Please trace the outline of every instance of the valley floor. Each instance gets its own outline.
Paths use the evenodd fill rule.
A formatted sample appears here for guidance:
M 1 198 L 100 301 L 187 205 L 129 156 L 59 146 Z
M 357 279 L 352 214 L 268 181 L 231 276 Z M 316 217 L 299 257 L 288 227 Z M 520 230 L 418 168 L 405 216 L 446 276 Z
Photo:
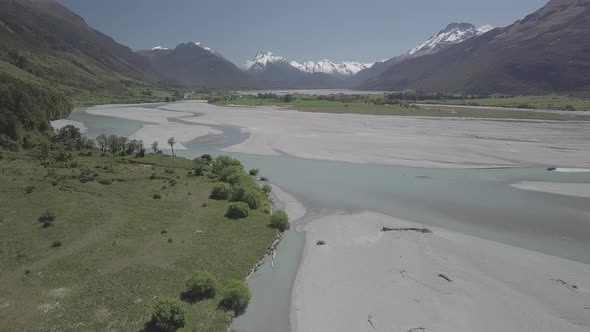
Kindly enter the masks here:
M 303 225 L 295 224 L 306 232 L 304 255 L 292 293 L 291 326 L 293 331 L 393 331 L 398 332 L 449 331 L 587 331 L 590 326 L 590 265 L 431 227 L 432 234 L 410 231 L 382 231 L 383 227 L 424 227 L 413 222 L 371 212 L 341 213 L 330 211 Z M 468 118 L 398 117 L 349 114 L 307 113 L 268 107 L 221 107 L 200 102 L 166 104 L 159 109 L 110 107 L 90 108 L 89 113 L 143 121 L 147 122 L 134 135 L 149 144 L 151 140 L 183 133 L 181 144 L 201 139 L 213 142 L 222 140 L 216 130 L 225 126 L 238 126 L 249 135 L 245 141 L 224 147 L 225 151 L 264 155 L 288 154 L 296 157 L 360 163 L 444 168 L 560 166 L 582 168 L 590 168 L 590 121 L 496 120 Z M 305 214 L 304 207 L 292 198 L 285 202 L 288 211 L 297 211 L 296 218 Z M 543 191 L 556 192 L 545 185 Z

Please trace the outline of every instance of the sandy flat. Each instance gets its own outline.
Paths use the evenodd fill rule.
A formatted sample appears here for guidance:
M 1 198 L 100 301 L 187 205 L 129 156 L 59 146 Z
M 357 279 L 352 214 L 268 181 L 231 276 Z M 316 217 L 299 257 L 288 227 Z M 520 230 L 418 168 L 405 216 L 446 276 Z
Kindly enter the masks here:
M 590 198 L 590 183 L 574 183 L 552 182 L 523 181 L 517 183 L 511 184 L 513 187 L 525 190 L 544 192 L 571 196 L 586 197 Z
M 365 212 L 353 215 L 343 214 L 324 217 L 305 226 L 307 234 L 304 256 L 293 291 L 291 320 L 294 332 L 317 332 L 410 331 L 464 332 L 481 331 L 535 331 L 588 331 L 590 327 L 590 297 L 590 266 L 560 258 L 434 228 L 432 235 L 413 232 L 381 232 L 381 227 L 420 226 L 406 221 L 374 213 Z M 327 243 L 324 247 L 316 245 L 317 240 L 323 240 Z M 439 274 L 447 276 L 452 282 L 442 279 Z
M 173 103 L 164 107 L 179 112 L 194 112 L 202 115 L 182 119 L 197 125 L 233 125 L 242 127 L 251 134 L 249 139 L 240 144 L 226 148 L 227 151 L 266 155 L 285 153 L 304 158 L 404 166 L 465 168 L 470 167 L 559 166 L 570 167 L 590 167 L 590 160 L 586 157 L 590 147 L 590 122 L 562 121 L 530 121 L 411 117 L 381 116 L 349 114 L 306 113 L 269 107 L 220 107 L 200 102 Z
M 79 129 L 81 133 L 85 133 L 87 131 L 87 127 L 82 122 L 71 120 L 63 119 L 59 119 L 61 120 L 57 120 L 51 121 L 51 125 L 54 129 L 58 130 L 68 125 L 72 125 Z

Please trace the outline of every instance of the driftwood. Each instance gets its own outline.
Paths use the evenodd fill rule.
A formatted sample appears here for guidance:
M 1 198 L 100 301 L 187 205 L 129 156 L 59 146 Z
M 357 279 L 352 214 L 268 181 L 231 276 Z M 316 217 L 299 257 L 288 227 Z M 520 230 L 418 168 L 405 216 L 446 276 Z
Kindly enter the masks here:
M 372 317 L 370 314 L 368 317 L 368 321 L 371 326 L 372 326 L 375 331 L 377 331 L 377 329 L 371 320 L 372 318 Z
M 570 284 L 567 282 L 563 280 L 559 279 L 550 279 L 564 286 L 573 291 L 578 291 L 578 286 L 574 284 L 575 285 Z
M 438 277 L 442 278 L 443 279 L 444 279 L 450 283 L 454 282 L 453 281 L 453 280 L 444 274 L 438 274 Z
M 407 228 L 391 228 L 383 227 L 382 230 L 384 232 L 396 231 L 400 232 L 405 231 L 413 231 L 425 234 L 426 233 L 432 233 L 432 231 L 430 229 L 426 228 L 411 228 L 413 227 Z

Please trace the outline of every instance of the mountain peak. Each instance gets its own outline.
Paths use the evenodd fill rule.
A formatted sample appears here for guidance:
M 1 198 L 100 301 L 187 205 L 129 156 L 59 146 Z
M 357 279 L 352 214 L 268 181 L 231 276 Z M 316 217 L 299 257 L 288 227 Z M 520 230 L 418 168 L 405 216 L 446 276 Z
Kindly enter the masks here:
M 284 63 L 286 62 L 285 58 L 276 55 L 271 52 L 268 51 L 264 52 L 258 52 L 254 60 L 248 60 L 243 68 L 246 70 L 263 70 L 268 64 L 279 63 Z
M 440 31 L 437 35 L 433 36 L 425 42 L 410 50 L 403 55 L 408 56 L 418 56 L 435 53 L 454 44 L 457 44 L 475 36 L 485 33 L 493 29 L 493 27 L 489 25 L 485 25 L 477 29 L 472 23 L 449 23 L 446 28 Z

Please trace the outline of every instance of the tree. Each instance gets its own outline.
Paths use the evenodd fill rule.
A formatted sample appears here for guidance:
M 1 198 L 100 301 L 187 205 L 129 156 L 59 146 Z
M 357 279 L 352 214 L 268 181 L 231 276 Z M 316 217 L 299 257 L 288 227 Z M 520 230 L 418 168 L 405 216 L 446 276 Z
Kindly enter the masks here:
M 288 216 L 285 211 L 281 210 L 277 210 L 272 214 L 271 219 L 270 226 L 273 228 L 277 229 L 281 232 L 285 232 L 284 231 L 289 229 L 290 227 Z
M 72 125 L 66 125 L 58 130 L 57 134 L 54 137 L 54 141 L 63 145 L 66 149 L 71 150 L 77 149 L 81 147 L 82 136 L 80 130 L 76 127 Z
M 233 219 L 242 219 L 248 217 L 249 213 L 249 205 L 243 202 L 237 202 L 229 205 L 228 209 L 226 213 L 226 217 Z
M 250 175 L 253 176 L 257 176 L 259 173 L 259 169 L 251 169 L 249 172 Z
M 160 151 L 159 148 L 159 143 L 158 141 L 154 141 L 151 145 L 151 147 L 153 151 L 153 153 L 158 153 Z
M 174 137 L 170 137 L 168 140 L 168 143 L 171 147 L 173 157 L 174 156 L 175 156 L 174 146 L 176 143 L 175 139 Z
M 236 316 L 244 312 L 251 298 L 251 294 L 245 282 L 237 280 L 231 280 L 226 284 L 222 301 L 220 302 L 220 306 L 226 310 L 232 310 Z
M 191 300 L 196 301 L 215 297 L 219 289 L 219 284 L 215 276 L 210 273 L 206 271 L 193 271 L 187 278 L 185 283 L 187 288 L 185 295 Z
M 185 316 L 187 311 L 186 305 L 181 301 L 176 299 L 168 298 L 159 300 L 154 307 L 151 319 L 151 324 L 159 330 L 168 332 L 175 331 L 185 326 L 186 320 Z
M 115 155 L 119 153 L 119 141 L 118 137 L 114 135 L 110 135 L 107 139 L 107 141 L 108 147 L 112 155 Z
M 96 143 L 97 143 L 102 155 L 103 155 L 106 153 L 108 146 L 108 141 L 109 143 L 107 136 L 104 134 L 102 134 L 97 137 L 96 138 Z

